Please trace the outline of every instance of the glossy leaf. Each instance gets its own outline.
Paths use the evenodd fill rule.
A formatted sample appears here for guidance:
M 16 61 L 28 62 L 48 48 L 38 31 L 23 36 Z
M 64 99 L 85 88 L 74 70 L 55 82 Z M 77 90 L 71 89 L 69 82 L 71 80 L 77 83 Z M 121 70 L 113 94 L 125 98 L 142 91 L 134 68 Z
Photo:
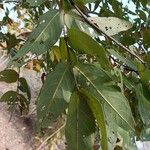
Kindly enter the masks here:
M 86 101 L 86 99 L 77 92 L 74 92 L 71 98 L 69 105 L 66 124 L 65 133 L 67 141 L 67 149 L 70 150 L 91 150 L 94 140 L 92 140 L 92 134 L 94 133 L 95 129 L 95 121 L 92 113 Z
M 68 39 L 69 43 L 73 49 L 74 48 L 77 52 L 78 51 L 82 53 L 84 53 L 94 56 L 96 56 L 97 59 L 102 67 L 102 68 L 107 69 L 110 67 L 108 61 L 105 51 L 106 50 L 91 37 L 85 33 L 81 31 L 74 28 L 71 28 L 68 32 Z
M 0 72 L 0 81 L 3 81 L 7 83 L 12 83 L 17 81 L 19 76 L 17 72 L 15 70 L 9 69 L 7 69 Z
M 37 103 L 37 113 L 38 123 L 39 127 L 48 127 L 49 123 L 58 117 L 66 108 L 70 100 L 71 95 L 74 88 L 74 80 L 69 68 L 69 65 L 60 63 L 60 64 L 57 65 L 53 72 L 49 73 L 47 76 L 38 98 Z

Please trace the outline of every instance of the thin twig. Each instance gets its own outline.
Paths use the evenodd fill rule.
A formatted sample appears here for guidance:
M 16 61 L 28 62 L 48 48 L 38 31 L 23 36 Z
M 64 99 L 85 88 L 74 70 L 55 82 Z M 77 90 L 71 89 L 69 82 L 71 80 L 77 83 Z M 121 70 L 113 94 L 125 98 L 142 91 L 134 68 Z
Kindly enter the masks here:
M 20 3 L 19 0 L 13 0 L 15 1 L 11 0 L 8 0 L 4 2 L 7 3 Z
M 102 30 L 95 24 L 90 21 L 79 8 L 79 7 L 75 5 L 75 3 L 71 0 L 69 0 L 71 4 L 77 11 L 88 25 L 89 25 L 99 33 L 101 33 L 109 39 L 115 43 L 121 48 L 125 50 L 130 54 L 139 60 L 144 66 L 148 68 L 147 64 L 137 55 L 134 53 L 132 53 L 132 51 L 119 42 L 117 40 L 110 36 Z
M 117 63 L 121 66 L 123 66 L 126 70 L 137 73 L 138 75 L 138 71 L 135 70 L 130 67 L 120 63 L 119 61 L 115 59 L 111 56 L 110 57 L 113 61 Z
M 52 134 L 45 139 L 37 149 L 38 150 L 42 150 L 42 148 L 46 145 L 47 141 L 53 137 L 55 135 L 61 130 L 65 127 L 65 124 L 64 124 Z

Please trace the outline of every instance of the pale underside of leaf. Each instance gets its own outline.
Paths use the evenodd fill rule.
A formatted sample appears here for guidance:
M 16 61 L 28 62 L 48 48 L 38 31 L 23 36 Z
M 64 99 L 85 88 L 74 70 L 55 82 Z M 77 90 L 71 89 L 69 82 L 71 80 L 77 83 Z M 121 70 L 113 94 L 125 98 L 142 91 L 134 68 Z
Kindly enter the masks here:
M 103 31 L 108 35 L 111 36 L 119 33 L 120 32 L 125 31 L 131 28 L 132 26 L 132 24 L 128 21 L 114 17 L 89 17 L 88 19 L 95 24 Z

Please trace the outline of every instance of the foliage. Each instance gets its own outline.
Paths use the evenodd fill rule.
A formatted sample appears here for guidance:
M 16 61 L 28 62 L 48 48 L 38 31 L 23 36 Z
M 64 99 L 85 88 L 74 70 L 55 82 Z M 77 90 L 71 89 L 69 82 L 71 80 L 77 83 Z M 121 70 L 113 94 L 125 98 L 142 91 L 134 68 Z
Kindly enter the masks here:
M 18 84 L 16 91 L 8 91 L 1 97 L 1 101 L 5 101 L 11 106 L 18 105 L 21 111 L 28 110 L 31 97 L 30 90 L 26 80 L 20 76 L 13 68 L 19 68 L 27 65 L 32 61 L 34 65 L 34 70 L 42 73 L 43 86 L 37 100 L 37 125 L 39 129 L 47 127 L 59 116 L 63 114 L 66 116 L 65 134 L 67 142 L 67 149 L 73 150 L 78 149 L 92 149 L 94 145 L 95 134 L 99 128 L 99 140 L 103 150 L 119 148 L 126 149 L 136 149 L 135 140 L 150 140 L 150 72 L 150 26 L 149 13 L 150 13 L 148 0 L 137 0 L 126 1 L 126 4 L 116 0 L 52 0 L 23 0 L 21 1 L 4 1 L 0 3 L 0 9 L 6 14 L 0 22 L 1 27 L 0 34 L 1 48 L 6 51 L 11 58 L 9 65 L 9 69 L 0 72 L 0 81 L 4 81 L 8 83 L 17 82 Z M 17 19 L 11 17 L 11 10 L 15 11 Z M 5 8 L 7 3 L 12 9 Z M 127 6 L 132 6 L 132 10 Z M 26 97 L 22 94 L 26 92 Z M 3 31 L 6 27 L 6 32 Z

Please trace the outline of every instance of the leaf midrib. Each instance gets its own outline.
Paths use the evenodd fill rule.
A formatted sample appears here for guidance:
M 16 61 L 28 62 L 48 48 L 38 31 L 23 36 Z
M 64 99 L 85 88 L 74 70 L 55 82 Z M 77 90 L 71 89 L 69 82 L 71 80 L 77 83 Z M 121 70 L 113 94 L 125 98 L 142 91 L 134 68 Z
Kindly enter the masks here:
M 80 72 L 81 72 L 82 75 L 85 76 L 85 77 L 91 84 L 96 90 L 105 101 L 112 107 L 115 112 L 117 112 L 117 113 L 126 123 L 126 125 L 127 123 L 129 127 L 134 131 L 134 128 L 121 116 L 123 115 L 119 115 L 121 114 L 115 109 L 116 108 L 111 105 L 111 104 L 105 97 L 96 87 L 94 83 L 88 78 L 89 77 L 85 75 L 84 72 L 82 72 L 76 65 L 75 68 Z
M 52 18 L 46 26 L 42 31 L 32 43 L 29 47 L 31 47 L 28 49 L 27 53 L 28 52 L 32 49 L 29 49 L 34 46 L 32 45 L 36 44 L 35 43 L 40 37 L 48 27 L 49 25 L 55 18 L 59 13 L 58 11 Z M 27 42 L 29 42 L 28 40 Z M 23 48 L 23 47 L 22 46 L 22 48 Z M 20 57 L 20 59 L 21 59 L 21 58 Z
M 47 112 L 44 114 L 48 114 L 47 113 L 49 109 L 49 108 L 54 100 L 55 98 L 55 96 L 61 83 L 62 83 L 64 76 L 65 75 L 67 70 L 68 70 L 68 66 L 67 66 L 64 71 L 60 80 L 58 83 L 58 84 L 55 89 L 55 92 L 54 92 L 50 102 L 46 108 L 48 108 L 44 111 Z M 46 115 L 44 115 L 42 121 L 45 119 Z

